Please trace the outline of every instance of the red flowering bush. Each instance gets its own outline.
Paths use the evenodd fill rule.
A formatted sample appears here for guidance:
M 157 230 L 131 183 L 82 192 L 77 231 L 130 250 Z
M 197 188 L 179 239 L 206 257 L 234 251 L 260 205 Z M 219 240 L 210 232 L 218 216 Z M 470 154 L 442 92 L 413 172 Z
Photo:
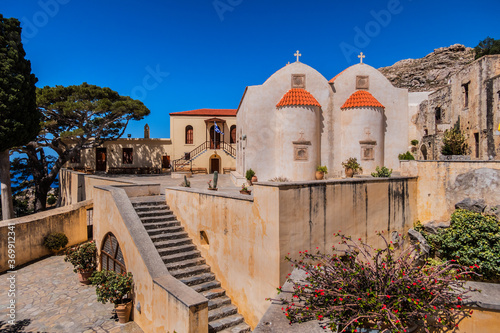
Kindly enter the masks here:
M 90 272 L 96 269 L 97 265 L 97 249 L 94 241 L 90 241 L 81 244 L 70 248 L 66 250 L 66 256 L 65 261 L 73 264 L 74 268 L 74 272 Z
M 384 332 L 409 332 L 411 327 L 418 326 L 428 333 L 430 328 L 445 328 L 455 330 L 460 319 L 471 314 L 462 307 L 469 291 L 464 288 L 464 278 L 475 273 L 451 261 L 435 266 L 418 266 L 420 251 L 414 246 L 397 248 L 381 234 L 385 247 L 381 249 L 375 249 L 362 241 L 336 234 L 343 248 L 342 255 L 301 252 L 299 261 L 286 257 L 293 266 L 304 271 L 307 277 L 301 281 L 288 280 L 293 284 L 292 300 L 280 299 L 273 301 L 281 301 L 286 305 L 282 308 L 290 323 L 303 322 L 315 319 L 322 320 L 330 329 L 342 332 L 359 332 L 362 327 L 376 328 Z
M 104 304 L 107 302 L 114 303 L 115 305 L 125 303 L 128 301 L 124 298 L 132 292 L 133 277 L 131 273 L 126 273 L 119 274 L 113 271 L 103 270 L 103 271 L 95 271 L 89 279 L 92 285 L 96 286 L 97 300 Z

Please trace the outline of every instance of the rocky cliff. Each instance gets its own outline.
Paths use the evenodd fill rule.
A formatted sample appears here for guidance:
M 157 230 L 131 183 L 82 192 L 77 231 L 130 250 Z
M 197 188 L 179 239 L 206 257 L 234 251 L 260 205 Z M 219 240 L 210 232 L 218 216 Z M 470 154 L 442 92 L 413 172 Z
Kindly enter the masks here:
M 462 69 L 467 64 L 474 60 L 474 50 L 458 43 L 452 46 L 440 48 L 420 59 L 407 59 L 396 62 L 393 66 L 378 68 L 391 82 L 395 86 L 401 88 L 407 88 L 410 92 L 427 91 L 433 91 L 446 85 L 451 75 Z

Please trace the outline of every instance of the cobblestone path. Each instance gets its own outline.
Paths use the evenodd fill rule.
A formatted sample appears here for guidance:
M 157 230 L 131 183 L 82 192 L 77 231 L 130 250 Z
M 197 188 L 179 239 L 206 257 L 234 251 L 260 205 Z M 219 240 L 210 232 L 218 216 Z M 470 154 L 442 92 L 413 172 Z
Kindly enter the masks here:
M 7 323 L 7 307 L 9 303 L 8 291 L 9 287 L 8 274 L 0 275 L 0 332 L 66 332 L 71 333 L 86 332 L 119 332 L 138 333 L 143 331 L 133 321 L 122 325 L 113 319 L 113 305 L 98 303 L 94 287 L 80 284 L 71 264 L 64 261 L 64 256 L 52 256 L 17 270 L 16 277 L 16 325 L 13 327 Z

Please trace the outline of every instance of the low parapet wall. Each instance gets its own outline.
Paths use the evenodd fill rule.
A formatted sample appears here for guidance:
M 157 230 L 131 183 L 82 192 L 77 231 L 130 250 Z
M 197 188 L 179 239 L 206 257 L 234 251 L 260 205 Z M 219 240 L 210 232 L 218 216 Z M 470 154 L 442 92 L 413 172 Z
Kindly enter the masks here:
M 84 201 L 77 204 L 42 212 L 19 218 L 2 221 L 0 223 L 0 272 L 8 270 L 9 251 L 9 242 L 14 241 L 15 249 L 15 264 L 18 266 L 39 259 L 52 253 L 43 246 L 44 238 L 51 233 L 56 232 L 62 232 L 67 236 L 69 241 L 68 246 L 78 244 L 87 240 L 87 216 L 86 211 L 92 208 L 92 202 L 88 201 Z
M 134 278 L 134 298 L 133 317 L 135 322 L 146 332 L 169 332 L 204 333 L 208 332 L 208 300 L 175 278 L 171 276 L 138 216 L 128 197 L 141 196 L 148 194 L 159 194 L 159 185 L 143 186 L 126 186 L 96 186 L 94 193 L 94 236 L 98 249 L 101 250 L 103 238 L 110 232 L 116 237 L 122 251 L 127 271 L 132 273 Z

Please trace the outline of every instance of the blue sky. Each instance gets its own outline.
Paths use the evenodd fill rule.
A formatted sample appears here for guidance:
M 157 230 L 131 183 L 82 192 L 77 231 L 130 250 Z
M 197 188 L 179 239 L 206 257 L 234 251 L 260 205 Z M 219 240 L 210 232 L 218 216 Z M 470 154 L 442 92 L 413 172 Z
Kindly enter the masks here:
M 486 37 L 500 38 L 498 19 L 500 4 L 498 0 L 475 1 L 377 0 L 340 1 L 336 0 L 283 1 L 241 0 L 186 0 L 182 1 L 158 0 L 114 0 L 94 1 L 72 0 L 1 0 L 0 11 L 5 17 L 16 17 L 21 21 L 23 28 L 23 43 L 34 72 L 39 80 L 37 86 L 72 85 L 84 82 L 109 87 L 123 95 L 128 95 L 142 100 L 152 113 L 142 121 L 131 123 L 126 132 L 135 137 L 142 137 L 144 123 L 150 124 L 152 137 L 169 137 L 169 113 L 200 108 L 237 108 L 246 86 L 260 84 L 287 63 L 295 61 L 294 53 L 298 49 L 302 55 L 301 61 L 315 68 L 328 79 L 360 60 L 355 56 L 361 51 L 366 55 L 365 62 L 377 68 L 390 65 L 402 59 L 423 57 L 437 48 L 459 43 L 472 47 Z

